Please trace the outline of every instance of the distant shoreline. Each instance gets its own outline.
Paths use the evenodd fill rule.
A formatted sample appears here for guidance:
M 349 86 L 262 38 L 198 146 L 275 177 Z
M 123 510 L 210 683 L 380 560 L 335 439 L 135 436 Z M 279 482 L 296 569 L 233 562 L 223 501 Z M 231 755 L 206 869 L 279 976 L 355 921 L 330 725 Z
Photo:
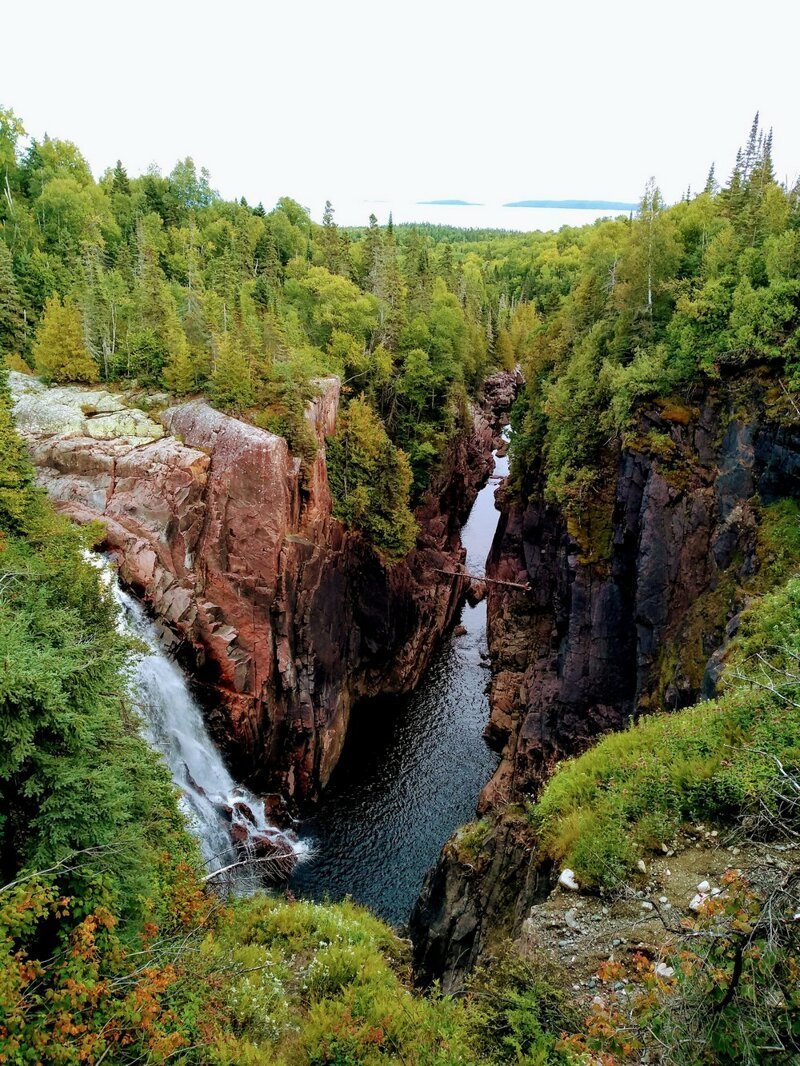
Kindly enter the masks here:
M 433 200 L 426 200 L 416 201 L 416 205 L 443 206 L 485 206 L 482 202 L 475 202 L 458 199 L 435 199 Z
M 524 200 L 504 203 L 502 207 L 521 208 L 544 208 L 590 210 L 610 210 L 629 211 L 638 210 L 639 205 L 635 203 L 616 201 L 590 200 L 568 200 Z

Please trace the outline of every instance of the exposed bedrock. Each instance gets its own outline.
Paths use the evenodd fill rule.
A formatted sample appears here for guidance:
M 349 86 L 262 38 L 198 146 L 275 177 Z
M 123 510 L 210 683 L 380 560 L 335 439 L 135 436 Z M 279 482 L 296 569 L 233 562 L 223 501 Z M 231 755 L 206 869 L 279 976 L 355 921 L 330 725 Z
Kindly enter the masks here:
M 515 932 L 533 901 L 543 871 L 531 847 L 520 805 L 536 794 L 558 760 L 586 749 L 602 732 L 624 728 L 630 717 L 654 710 L 681 708 L 713 692 L 726 641 L 763 562 L 758 537 L 765 506 L 783 497 L 800 497 L 800 426 L 767 373 L 722 382 L 684 404 L 658 405 L 642 414 L 637 432 L 604 456 L 601 487 L 574 519 L 545 499 L 540 470 L 527 471 L 525 501 L 499 492 L 501 517 L 487 569 L 491 577 L 532 586 L 529 594 L 502 584 L 489 584 L 488 625 L 492 673 L 487 739 L 502 753 L 499 767 L 478 802 L 492 826 L 482 851 L 467 868 L 449 844 L 426 883 L 411 923 L 419 979 L 440 978 L 452 990 L 494 937 Z
M 258 789 L 303 803 L 319 796 L 341 752 L 352 704 L 363 697 L 406 691 L 416 685 L 441 634 L 452 621 L 468 584 L 435 572 L 461 570 L 463 557 L 458 530 L 492 464 L 493 426 L 476 410 L 471 428 L 455 440 L 417 514 L 420 530 L 416 549 L 401 563 L 387 566 L 358 535 L 349 534 L 332 516 L 324 454 L 324 438 L 334 430 L 339 397 L 339 380 L 326 378 L 307 414 L 321 442 L 317 460 L 304 471 L 283 439 L 194 401 L 167 408 L 158 417 L 129 407 L 125 398 L 96 390 L 46 389 L 33 379 L 11 374 L 16 416 L 44 485 L 59 509 L 81 523 L 99 519 L 105 527 L 104 545 L 117 559 L 122 580 L 136 591 L 179 640 L 207 697 L 211 728 L 243 778 Z

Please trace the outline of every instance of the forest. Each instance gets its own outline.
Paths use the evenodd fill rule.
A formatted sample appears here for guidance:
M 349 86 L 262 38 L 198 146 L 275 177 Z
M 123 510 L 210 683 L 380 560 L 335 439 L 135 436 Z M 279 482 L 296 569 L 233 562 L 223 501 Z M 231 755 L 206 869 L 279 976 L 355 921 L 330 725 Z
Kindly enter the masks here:
M 289 197 L 270 208 L 220 198 L 205 171 L 186 158 L 169 173 L 130 177 L 119 161 L 96 180 L 76 145 L 57 139 L 30 140 L 14 112 L 0 110 L 0 350 L 5 366 L 56 383 L 93 383 L 169 397 L 205 395 L 215 406 L 287 438 L 296 456 L 310 459 L 316 446 L 302 415 L 320 377 L 337 374 L 346 400 L 327 456 L 337 515 L 390 561 L 403 558 L 416 542 L 412 510 L 491 369 L 521 367 L 525 384 L 513 412 L 511 493 L 523 499 L 542 471 L 548 498 L 579 518 L 600 492 L 613 444 L 637 442 L 642 404 L 661 404 L 678 422 L 697 385 L 752 367 L 769 375 L 775 406 L 792 419 L 800 380 L 800 191 L 775 180 L 771 136 L 756 121 L 729 174 L 669 206 L 651 181 L 636 213 L 557 233 L 474 232 L 426 225 L 338 227 L 330 203 L 320 226 Z M 273 893 L 224 901 L 205 888 L 196 846 L 186 829 L 167 774 L 143 739 L 126 695 L 125 675 L 135 648 L 116 631 L 111 601 L 82 555 L 95 536 L 54 514 L 14 427 L 5 380 L 0 402 L 0 1063 L 529 1064 L 605 1064 L 641 1061 L 643 1031 L 671 1041 L 683 1017 L 675 1002 L 719 1004 L 689 1035 L 711 1048 L 702 1062 L 740 1063 L 774 1034 L 796 1049 L 800 1018 L 798 942 L 768 939 L 757 901 L 738 885 L 728 898 L 732 928 L 748 937 L 744 955 L 734 938 L 710 949 L 710 967 L 689 952 L 675 980 L 644 979 L 634 1019 L 613 1013 L 581 1018 L 559 976 L 515 958 L 505 944 L 495 965 L 474 975 L 460 998 L 413 989 L 406 940 L 350 901 L 320 906 Z M 675 821 L 701 810 L 725 823 L 773 778 L 735 747 L 749 737 L 795 773 L 800 759 L 798 711 L 780 685 L 761 699 L 746 677 L 731 677 L 719 702 L 652 718 L 561 768 L 526 815 L 555 860 L 567 855 L 586 881 L 604 881 L 581 849 L 590 835 L 607 834 L 607 858 L 626 870 L 636 859 L 614 826 L 637 833 L 647 813 Z M 770 674 L 789 677 L 798 649 L 796 513 L 779 526 L 773 585 L 755 602 L 736 644 L 742 656 L 762 649 Z M 747 988 L 747 1012 L 725 1000 L 726 980 L 735 968 Z M 664 783 L 657 764 L 678 747 L 689 769 Z M 640 445 L 668 451 L 670 442 L 653 438 Z

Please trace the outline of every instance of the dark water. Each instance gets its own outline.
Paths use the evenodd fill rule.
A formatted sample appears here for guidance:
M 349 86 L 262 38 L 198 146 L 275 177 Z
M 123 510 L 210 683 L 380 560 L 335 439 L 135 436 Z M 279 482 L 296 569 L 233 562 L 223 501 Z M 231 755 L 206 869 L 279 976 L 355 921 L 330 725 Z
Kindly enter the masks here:
M 488 720 L 486 645 L 486 603 L 464 607 L 461 619 L 467 635 L 448 634 L 417 691 L 409 697 L 371 701 L 362 707 L 320 809 L 298 827 L 302 838 L 312 847 L 314 856 L 299 865 L 291 883 L 294 893 L 318 899 L 352 897 L 391 922 L 406 922 L 427 869 L 435 863 L 441 848 L 457 826 L 473 818 L 478 794 L 497 766 L 497 757 L 486 745 L 481 735 Z M 483 574 L 498 518 L 493 497 L 499 478 L 507 473 L 507 459 L 497 459 L 495 474 L 479 494 L 462 532 L 469 572 Z

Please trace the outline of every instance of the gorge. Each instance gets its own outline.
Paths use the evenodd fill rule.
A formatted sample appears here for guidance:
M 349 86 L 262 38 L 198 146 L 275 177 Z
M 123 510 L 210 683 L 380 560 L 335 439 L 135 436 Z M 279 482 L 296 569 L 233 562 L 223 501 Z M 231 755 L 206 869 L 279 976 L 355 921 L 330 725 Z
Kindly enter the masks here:
M 651 180 L 636 213 L 550 233 L 512 233 L 431 225 L 340 227 L 327 201 L 321 226 L 300 203 L 284 196 L 271 208 L 221 197 L 191 159 L 131 178 L 120 161 L 98 180 L 74 144 L 28 139 L 13 112 L 0 115 L 0 707 L 0 1061 L 305 1066 L 614 1066 L 791 1063 L 800 1052 L 800 405 L 800 189 L 775 179 L 771 137 L 756 118 L 724 189 L 711 172 L 704 190 L 668 206 Z
M 484 407 L 471 415 L 473 425 L 456 440 L 436 481 L 418 508 L 419 546 L 407 562 L 387 567 L 331 518 L 323 449 L 305 481 L 285 442 L 195 403 L 150 416 L 120 396 L 72 388 L 46 390 L 34 380 L 11 374 L 16 420 L 28 443 L 43 484 L 59 509 L 80 522 L 103 521 L 102 547 L 109 551 L 123 581 L 141 596 L 160 624 L 163 641 L 192 671 L 210 723 L 238 777 L 270 791 L 255 835 L 273 832 L 264 818 L 282 817 L 318 798 L 346 742 L 351 703 L 360 701 L 343 770 L 324 797 L 320 814 L 300 823 L 299 832 L 313 853 L 295 870 L 294 890 L 335 898 L 350 894 L 395 922 L 405 923 L 425 872 L 452 830 L 468 819 L 496 761 L 482 738 L 488 715 L 485 589 L 476 583 L 477 603 L 464 603 L 473 576 L 481 577 L 498 519 L 493 497 L 509 463 L 492 452 L 510 407 L 519 381 L 507 372 L 486 381 Z M 221 763 L 213 769 L 200 748 L 210 742 L 175 667 L 154 652 L 140 665 L 136 685 L 148 725 L 184 793 L 208 863 L 224 866 L 236 861 L 221 809 L 261 809 L 249 792 L 233 800 L 233 783 Z M 335 424 L 339 383 L 329 381 L 308 411 L 321 446 Z M 140 608 L 119 589 L 115 594 L 135 632 L 154 647 Z

